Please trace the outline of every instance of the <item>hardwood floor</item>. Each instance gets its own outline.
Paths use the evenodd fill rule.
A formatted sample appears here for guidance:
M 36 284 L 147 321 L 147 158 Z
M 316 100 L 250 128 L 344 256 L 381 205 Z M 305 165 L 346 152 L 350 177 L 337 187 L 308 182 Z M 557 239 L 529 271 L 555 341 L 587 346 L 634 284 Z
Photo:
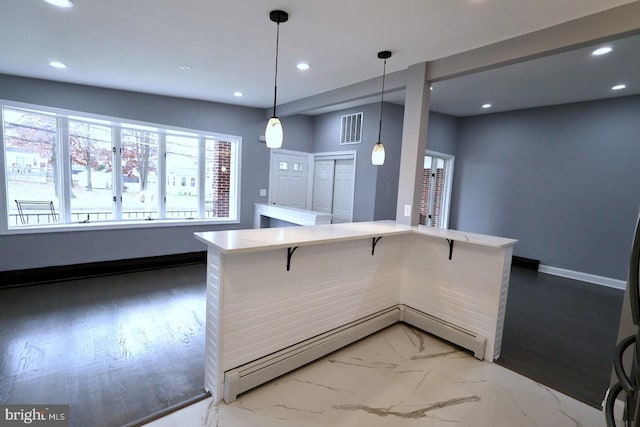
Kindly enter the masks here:
M 70 404 L 71 426 L 121 426 L 188 399 L 204 392 L 205 265 L 202 264 L 0 290 L 0 346 L 3 350 L 0 365 L 0 403 Z
M 501 355 L 497 363 L 599 409 L 610 381 L 613 358 L 624 291 L 514 267 L 511 274 Z
M 205 264 L 200 264 L 149 271 L 14 288 L 0 289 L 0 403 L 41 403 L 70 405 L 72 426 L 111 427 L 130 423 L 201 394 L 204 380 L 205 288 Z M 515 268 L 512 272 L 500 364 L 595 407 L 599 406 L 609 382 L 619 316 L 623 295 L 622 291 Z

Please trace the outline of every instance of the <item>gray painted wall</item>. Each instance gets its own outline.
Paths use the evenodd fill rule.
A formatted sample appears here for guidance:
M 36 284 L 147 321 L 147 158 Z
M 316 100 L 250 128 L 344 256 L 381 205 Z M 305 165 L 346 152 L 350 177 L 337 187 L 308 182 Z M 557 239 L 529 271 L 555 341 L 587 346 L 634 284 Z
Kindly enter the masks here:
M 313 152 L 322 152 L 346 150 L 357 150 L 356 181 L 356 191 L 354 203 L 354 221 L 391 220 L 395 219 L 397 199 L 404 107 L 396 104 L 385 103 L 383 113 L 382 139 L 385 146 L 386 160 L 382 167 L 371 166 L 371 149 L 377 140 L 380 108 L 378 103 L 326 114 L 314 117 Z M 434 112 L 429 116 L 427 149 L 455 155 L 458 136 L 458 118 Z M 363 144 L 339 146 L 341 116 L 363 111 Z
M 327 152 L 356 150 L 356 175 L 353 216 L 355 221 L 369 221 L 375 219 L 376 193 L 378 174 L 378 168 L 394 168 L 386 163 L 382 166 L 372 166 L 371 161 L 371 151 L 378 138 L 378 132 L 380 112 L 380 104 L 376 103 L 345 110 L 319 115 L 314 118 L 313 135 L 313 152 Z M 397 119 L 397 106 L 385 104 L 383 112 L 391 117 L 387 120 L 383 117 L 384 144 L 387 157 L 394 157 L 390 153 L 392 146 L 397 142 L 399 148 L 401 142 L 402 116 Z M 341 115 L 363 112 L 362 144 L 340 145 Z M 397 166 L 395 166 L 395 184 L 397 188 Z M 395 185 L 389 182 L 390 186 Z
M 539 259 L 546 265 L 624 280 L 627 274 L 629 250 L 640 199 L 640 107 L 640 95 L 621 98 L 479 116 L 460 119 L 452 205 L 452 228 L 520 239 L 513 252 L 517 255 Z
M 426 149 L 452 155 L 456 154 L 458 138 L 459 118 L 431 111 L 429 115 Z
M 215 103 L 113 90 L 0 75 L 0 99 L 4 99 L 130 119 L 227 134 L 242 136 L 241 205 L 240 224 L 213 226 L 184 226 L 119 230 L 66 232 L 0 236 L 0 271 L 172 254 L 206 250 L 204 246 L 193 238 L 193 233 L 199 231 L 238 228 L 251 228 L 253 221 L 253 203 L 267 201 L 265 197 L 259 197 L 259 190 L 268 180 L 269 151 L 263 143 L 258 142 L 259 136 L 264 134 L 266 123 L 263 110 Z M 285 148 L 291 148 L 287 145 L 291 140 L 293 149 L 309 151 L 311 146 L 312 124 L 310 117 L 287 117 L 285 123 Z
M 404 107 L 396 104 L 385 104 L 383 110 L 382 141 L 385 147 L 385 164 L 381 166 L 377 166 L 376 189 L 375 193 L 374 220 L 395 220 L 396 216 L 396 209 L 398 194 L 398 188 L 400 164 L 402 139 L 402 130 L 404 115 Z M 371 151 L 372 145 L 369 150 L 367 158 L 370 165 L 371 157 Z M 374 139 L 377 140 L 377 131 Z

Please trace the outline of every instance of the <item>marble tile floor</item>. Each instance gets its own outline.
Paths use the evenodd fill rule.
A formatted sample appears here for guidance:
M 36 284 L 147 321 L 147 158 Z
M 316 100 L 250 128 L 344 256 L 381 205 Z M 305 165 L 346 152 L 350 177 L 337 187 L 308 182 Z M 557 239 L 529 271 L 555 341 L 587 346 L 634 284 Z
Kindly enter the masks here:
M 403 324 L 397 324 L 352 345 L 242 395 L 234 403 L 213 405 L 210 398 L 150 423 L 148 427 L 183 427 L 188 426 L 227 427 L 354 426 L 433 427 L 447 426 L 492 427 L 600 427 L 604 425 L 604 417 L 600 411 L 498 365 L 475 359 L 472 355 L 436 338 Z

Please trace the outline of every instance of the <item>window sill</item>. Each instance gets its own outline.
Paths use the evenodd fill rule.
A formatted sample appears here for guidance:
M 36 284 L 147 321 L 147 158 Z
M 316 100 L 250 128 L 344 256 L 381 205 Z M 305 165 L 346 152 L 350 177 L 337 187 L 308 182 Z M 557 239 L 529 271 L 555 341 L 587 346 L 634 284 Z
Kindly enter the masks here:
M 152 220 L 109 222 L 79 223 L 66 224 L 25 226 L 10 228 L 0 234 L 5 235 L 35 234 L 44 233 L 72 232 L 91 231 L 100 231 L 120 229 L 140 229 L 189 226 L 211 226 L 231 224 L 239 224 L 240 220 L 229 219 L 209 220 L 199 219 L 192 220 Z

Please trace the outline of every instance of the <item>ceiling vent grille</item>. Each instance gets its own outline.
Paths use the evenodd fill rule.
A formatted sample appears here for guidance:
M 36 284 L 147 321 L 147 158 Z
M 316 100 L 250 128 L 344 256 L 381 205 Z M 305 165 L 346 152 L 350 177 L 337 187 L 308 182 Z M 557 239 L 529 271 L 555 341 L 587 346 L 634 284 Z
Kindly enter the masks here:
M 341 116 L 341 126 L 340 145 L 356 144 L 360 144 L 362 140 L 362 130 L 363 112 L 346 115 Z

